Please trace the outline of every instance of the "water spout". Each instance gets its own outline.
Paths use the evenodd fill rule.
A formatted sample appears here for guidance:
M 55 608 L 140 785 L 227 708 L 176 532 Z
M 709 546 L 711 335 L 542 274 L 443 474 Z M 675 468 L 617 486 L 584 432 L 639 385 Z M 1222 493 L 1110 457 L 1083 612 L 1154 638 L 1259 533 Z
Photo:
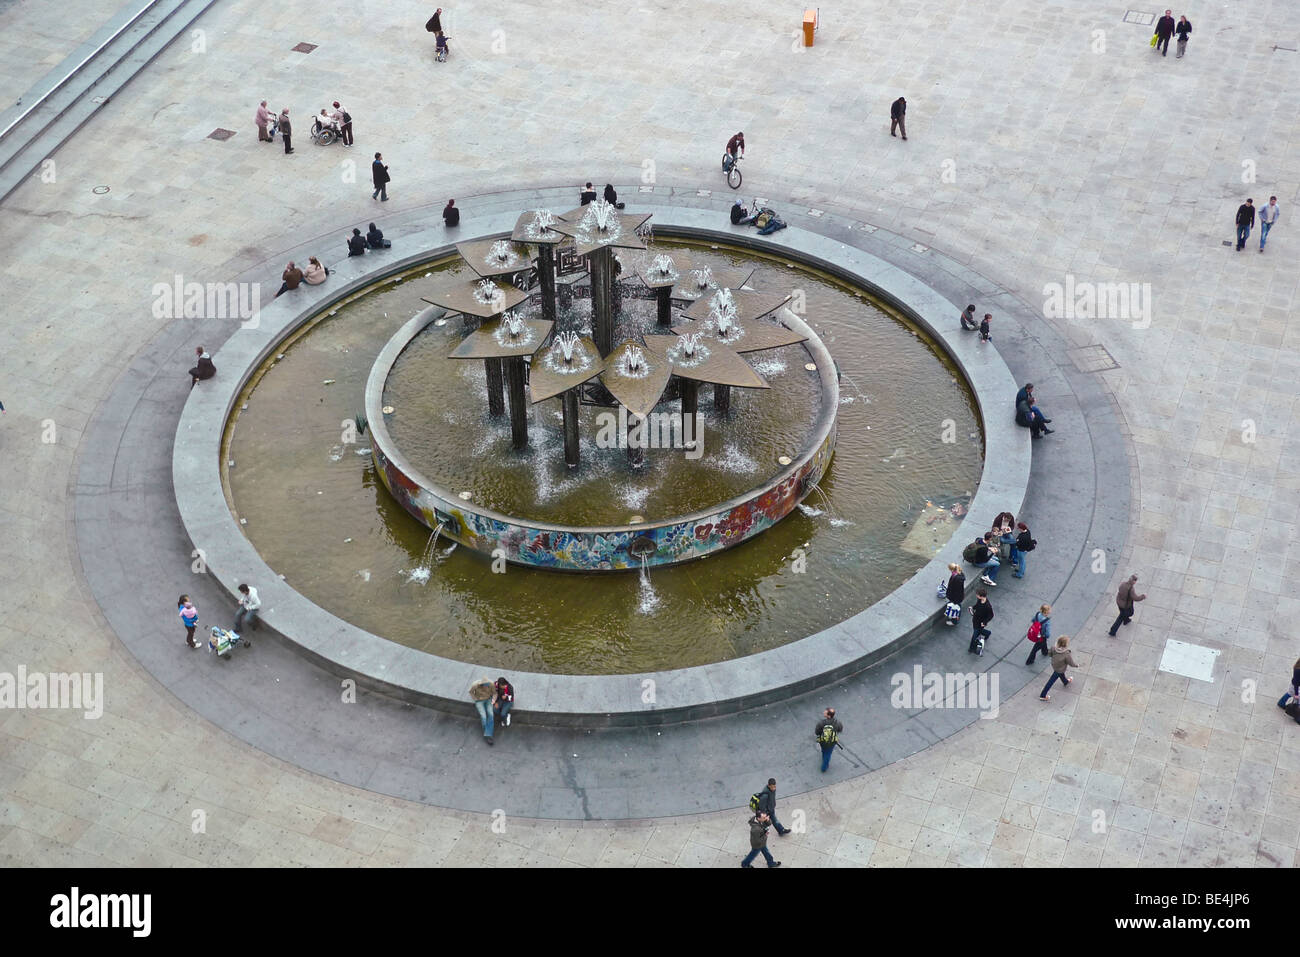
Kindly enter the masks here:
M 628 370 L 636 371 L 640 369 L 644 362 L 644 354 L 640 347 L 633 346 L 626 351 Z
M 667 255 L 661 255 L 656 256 L 653 264 L 652 272 L 665 278 L 669 277 L 675 273 L 675 268 L 672 259 Z
M 689 357 L 694 356 L 699 343 L 700 333 L 689 333 L 682 335 L 681 340 L 683 353 Z
M 611 227 L 618 223 L 617 210 L 615 206 L 602 199 L 598 199 L 591 204 L 592 216 L 596 226 L 601 232 L 608 232 Z
M 562 353 L 564 362 L 568 364 L 572 362 L 573 357 L 578 338 L 577 334 L 571 331 L 566 331 L 560 333 L 556 338 L 556 345 Z
M 712 298 L 709 308 L 710 317 L 716 326 L 720 338 L 725 338 L 736 324 L 737 308 L 730 289 L 721 289 Z
M 488 256 L 488 261 L 503 266 L 509 264 L 513 255 L 513 251 L 509 242 L 498 240 L 491 245 Z
M 503 318 L 504 322 L 509 334 L 513 338 L 517 338 L 523 330 L 525 321 L 522 317 L 518 316 L 513 310 L 505 314 Z
M 692 274 L 696 281 L 698 288 L 702 290 L 709 286 L 712 280 L 712 274 L 711 267 L 707 265 L 699 269 L 693 270 Z

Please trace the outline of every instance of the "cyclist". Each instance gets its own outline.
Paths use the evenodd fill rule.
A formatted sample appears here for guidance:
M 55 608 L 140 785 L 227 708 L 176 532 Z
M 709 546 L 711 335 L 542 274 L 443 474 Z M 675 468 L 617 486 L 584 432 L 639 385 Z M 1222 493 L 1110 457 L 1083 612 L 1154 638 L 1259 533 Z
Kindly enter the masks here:
M 743 158 L 745 148 L 745 144 L 743 130 L 731 137 L 726 146 L 726 152 L 731 158 L 731 162 L 728 166 L 733 165 L 738 153 Z

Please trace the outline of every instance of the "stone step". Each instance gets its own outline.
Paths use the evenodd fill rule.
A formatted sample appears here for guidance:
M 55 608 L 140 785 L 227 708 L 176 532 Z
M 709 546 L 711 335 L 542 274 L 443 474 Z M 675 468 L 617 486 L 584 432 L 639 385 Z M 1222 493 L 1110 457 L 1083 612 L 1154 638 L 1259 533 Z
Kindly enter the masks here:
M 216 0 L 135 0 L 22 96 L 15 104 L 0 114 L 0 200 L 41 169 L 41 164 L 51 155 L 155 57 L 190 26 Z

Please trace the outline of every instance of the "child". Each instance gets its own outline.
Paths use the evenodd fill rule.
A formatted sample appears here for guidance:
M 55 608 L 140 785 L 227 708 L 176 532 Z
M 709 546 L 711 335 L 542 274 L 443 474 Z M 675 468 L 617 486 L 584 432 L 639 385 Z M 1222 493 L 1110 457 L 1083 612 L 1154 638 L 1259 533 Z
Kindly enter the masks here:
M 985 314 L 979 326 L 980 341 L 991 341 L 990 327 L 991 319 L 991 314 Z
M 188 595 L 182 594 L 178 600 L 178 612 L 187 631 L 186 643 L 192 649 L 198 649 L 200 646 L 194 637 L 198 619 L 198 613 L 196 608 L 192 603 Z

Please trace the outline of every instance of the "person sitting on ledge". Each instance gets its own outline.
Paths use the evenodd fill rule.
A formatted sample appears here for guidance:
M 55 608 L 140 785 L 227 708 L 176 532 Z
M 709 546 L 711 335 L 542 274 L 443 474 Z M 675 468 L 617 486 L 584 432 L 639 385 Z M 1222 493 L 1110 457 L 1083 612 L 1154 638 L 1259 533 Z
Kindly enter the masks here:
M 737 199 L 730 211 L 730 220 L 733 225 L 748 225 L 752 223 L 755 217 L 751 215 L 740 199 Z
M 626 205 L 618 201 L 616 192 L 612 184 L 607 183 L 604 188 L 603 195 L 604 200 L 612 205 L 617 209 L 623 209 Z
M 584 189 L 580 191 L 580 205 L 585 206 L 596 200 L 597 194 L 591 182 L 587 182 Z
M 1027 383 L 1017 394 L 1015 402 L 1017 424 L 1031 429 L 1031 438 L 1038 438 L 1043 434 L 1051 434 L 1055 431 L 1045 427 L 1052 421 L 1045 416 L 1037 406 L 1033 394 L 1033 383 Z
M 373 249 L 391 248 L 391 241 L 385 239 L 381 230 L 373 222 L 369 224 L 369 229 L 366 238 L 369 247 Z
M 282 275 L 282 285 L 275 295 L 276 298 L 285 292 L 297 289 L 299 285 L 304 279 L 304 274 L 301 270 L 297 268 L 294 262 L 290 260 Z
M 454 199 L 449 199 L 447 204 L 442 213 L 444 219 L 445 227 L 455 227 L 459 225 L 460 209 L 456 208 Z
M 189 373 L 192 378 L 191 389 L 199 381 L 215 377 L 216 369 L 209 355 L 202 346 L 197 346 L 196 351 L 197 361 L 195 367 L 190 369 Z
M 348 252 L 349 257 L 362 255 L 366 252 L 367 245 L 365 237 L 361 233 L 359 228 L 354 228 L 352 236 L 347 240 Z
M 960 317 L 961 328 L 965 331 L 975 331 L 979 328 L 979 324 L 975 319 L 975 310 L 976 308 L 974 304 L 969 304 L 963 312 Z
M 317 257 L 310 257 L 308 266 L 303 270 L 303 279 L 309 284 L 315 285 L 323 283 L 329 275 L 329 270 L 321 264 Z

